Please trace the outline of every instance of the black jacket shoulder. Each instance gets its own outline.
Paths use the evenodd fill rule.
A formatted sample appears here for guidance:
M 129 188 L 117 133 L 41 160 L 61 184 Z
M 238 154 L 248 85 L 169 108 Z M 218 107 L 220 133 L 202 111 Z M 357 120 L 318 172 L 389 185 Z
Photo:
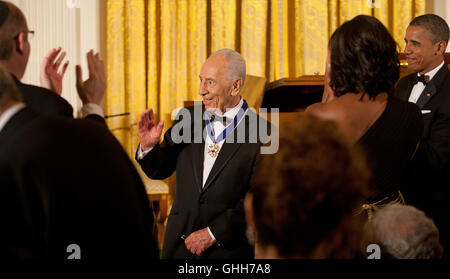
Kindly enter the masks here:
M 73 109 L 71 105 L 63 98 L 54 92 L 44 88 L 27 84 L 22 83 L 13 76 L 17 87 L 22 95 L 22 101 L 28 106 L 36 111 L 50 115 L 63 116 L 73 118 Z

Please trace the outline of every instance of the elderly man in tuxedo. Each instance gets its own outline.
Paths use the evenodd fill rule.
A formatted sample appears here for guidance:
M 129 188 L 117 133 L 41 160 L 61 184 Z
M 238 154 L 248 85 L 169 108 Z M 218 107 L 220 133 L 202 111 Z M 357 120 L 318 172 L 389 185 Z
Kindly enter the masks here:
M 235 50 L 225 49 L 214 52 L 201 67 L 199 92 L 204 104 L 187 108 L 188 113 L 179 116 L 172 127 L 165 133 L 163 141 L 159 143 L 164 123 L 156 123 L 151 109 L 142 114 L 138 123 L 138 134 L 141 141 L 135 156 L 145 173 L 152 179 L 163 179 L 169 177 L 175 170 L 177 178 L 176 194 L 168 219 L 163 249 L 163 258 L 252 258 L 254 254 L 253 248 L 249 245 L 245 235 L 246 226 L 243 205 L 243 201 L 248 190 L 254 164 L 260 151 L 261 143 L 260 139 L 252 141 L 250 134 L 254 132 L 260 122 L 267 124 L 250 109 L 240 93 L 245 79 L 246 68 L 244 59 Z M 174 134 L 192 135 L 190 142 L 179 142 Z M 248 131 L 241 140 L 233 140 L 240 130 Z M 201 134 L 205 128 L 205 140 Z M 195 117 L 196 112 L 204 117 Z
M 428 14 L 414 18 L 407 28 L 405 36 L 405 52 L 409 69 L 415 72 L 401 79 L 396 88 L 396 96 L 414 103 L 421 109 L 424 122 L 424 129 L 420 144 L 413 159 L 409 174 L 405 181 L 404 189 L 406 202 L 411 204 L 425 211 L 435 222 L 441 233 L 441 240 L 445 250 L 450 250 L 450 212 L 446 205 L 450 191 L 448 186 L 450 179 L 450 72 L 444 60 L 444 56 L 449 38 L 449 28 L 445 20 L 436 15 Z M 448 257 L 448 251 L 444 252 L 444 257 Z

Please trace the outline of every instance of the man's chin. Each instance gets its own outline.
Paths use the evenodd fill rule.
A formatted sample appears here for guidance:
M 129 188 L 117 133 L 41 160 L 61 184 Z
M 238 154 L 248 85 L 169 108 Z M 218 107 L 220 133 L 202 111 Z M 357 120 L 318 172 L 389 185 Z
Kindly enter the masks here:
M 211 101 L 207 101 L 203 100 L 203 104 L 204 104 L 206 110 L 213 111 L 217 110 L 217 107 L 216 102 Z
M 423 67 L 422 67 L 416 63 L 408 63 L 407 68 L 410 71 L 415 72 L 419 72 L 423 70 Z

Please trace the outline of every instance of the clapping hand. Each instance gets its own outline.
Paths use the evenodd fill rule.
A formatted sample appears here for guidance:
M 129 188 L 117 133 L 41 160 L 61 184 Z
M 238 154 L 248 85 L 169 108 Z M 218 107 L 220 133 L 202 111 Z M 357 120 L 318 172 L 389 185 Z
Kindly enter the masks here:
M 40 83 L 42 87 L 49 89 L 60 95 L 62 94 L 62 81 L 67 68 L 70 61 L 66 61 L 63 65 L 61 69 L 59 69 L 66 55 L 66 51 L 61 53 L 62 47 L 57 47 L 59 48 L 54 48 L 50 50 L 50 51 L 44 59 L 41 65 L 40 76 Z
M 94 54 L 93 49 L 87 53 L 87 60 L 89 72 L 89 78 L 85 81 L 83 81 L 82 74 L 82 70 L 80 65 L 76 65 L 76 86 L 78 94 L 84 105 L 90 103 L 101 105 L 102 100 L 104 96 L 106 88 L 106 78 L 104 62 L 100 58 L 98 53 Z

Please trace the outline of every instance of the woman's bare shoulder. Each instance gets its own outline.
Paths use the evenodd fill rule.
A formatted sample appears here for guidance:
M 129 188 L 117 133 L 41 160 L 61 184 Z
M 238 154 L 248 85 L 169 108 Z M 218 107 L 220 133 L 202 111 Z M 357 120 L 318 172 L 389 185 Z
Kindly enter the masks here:
M 341 108 L 340 110 L 339 105 L 335 104 L 335 100 L 327 103 L 315 103 L 309 106 L 305 109 L 305 113 L 310 113 L 317 116 L 325 119 L 334 120 L 340 116 L 341 112 Z

